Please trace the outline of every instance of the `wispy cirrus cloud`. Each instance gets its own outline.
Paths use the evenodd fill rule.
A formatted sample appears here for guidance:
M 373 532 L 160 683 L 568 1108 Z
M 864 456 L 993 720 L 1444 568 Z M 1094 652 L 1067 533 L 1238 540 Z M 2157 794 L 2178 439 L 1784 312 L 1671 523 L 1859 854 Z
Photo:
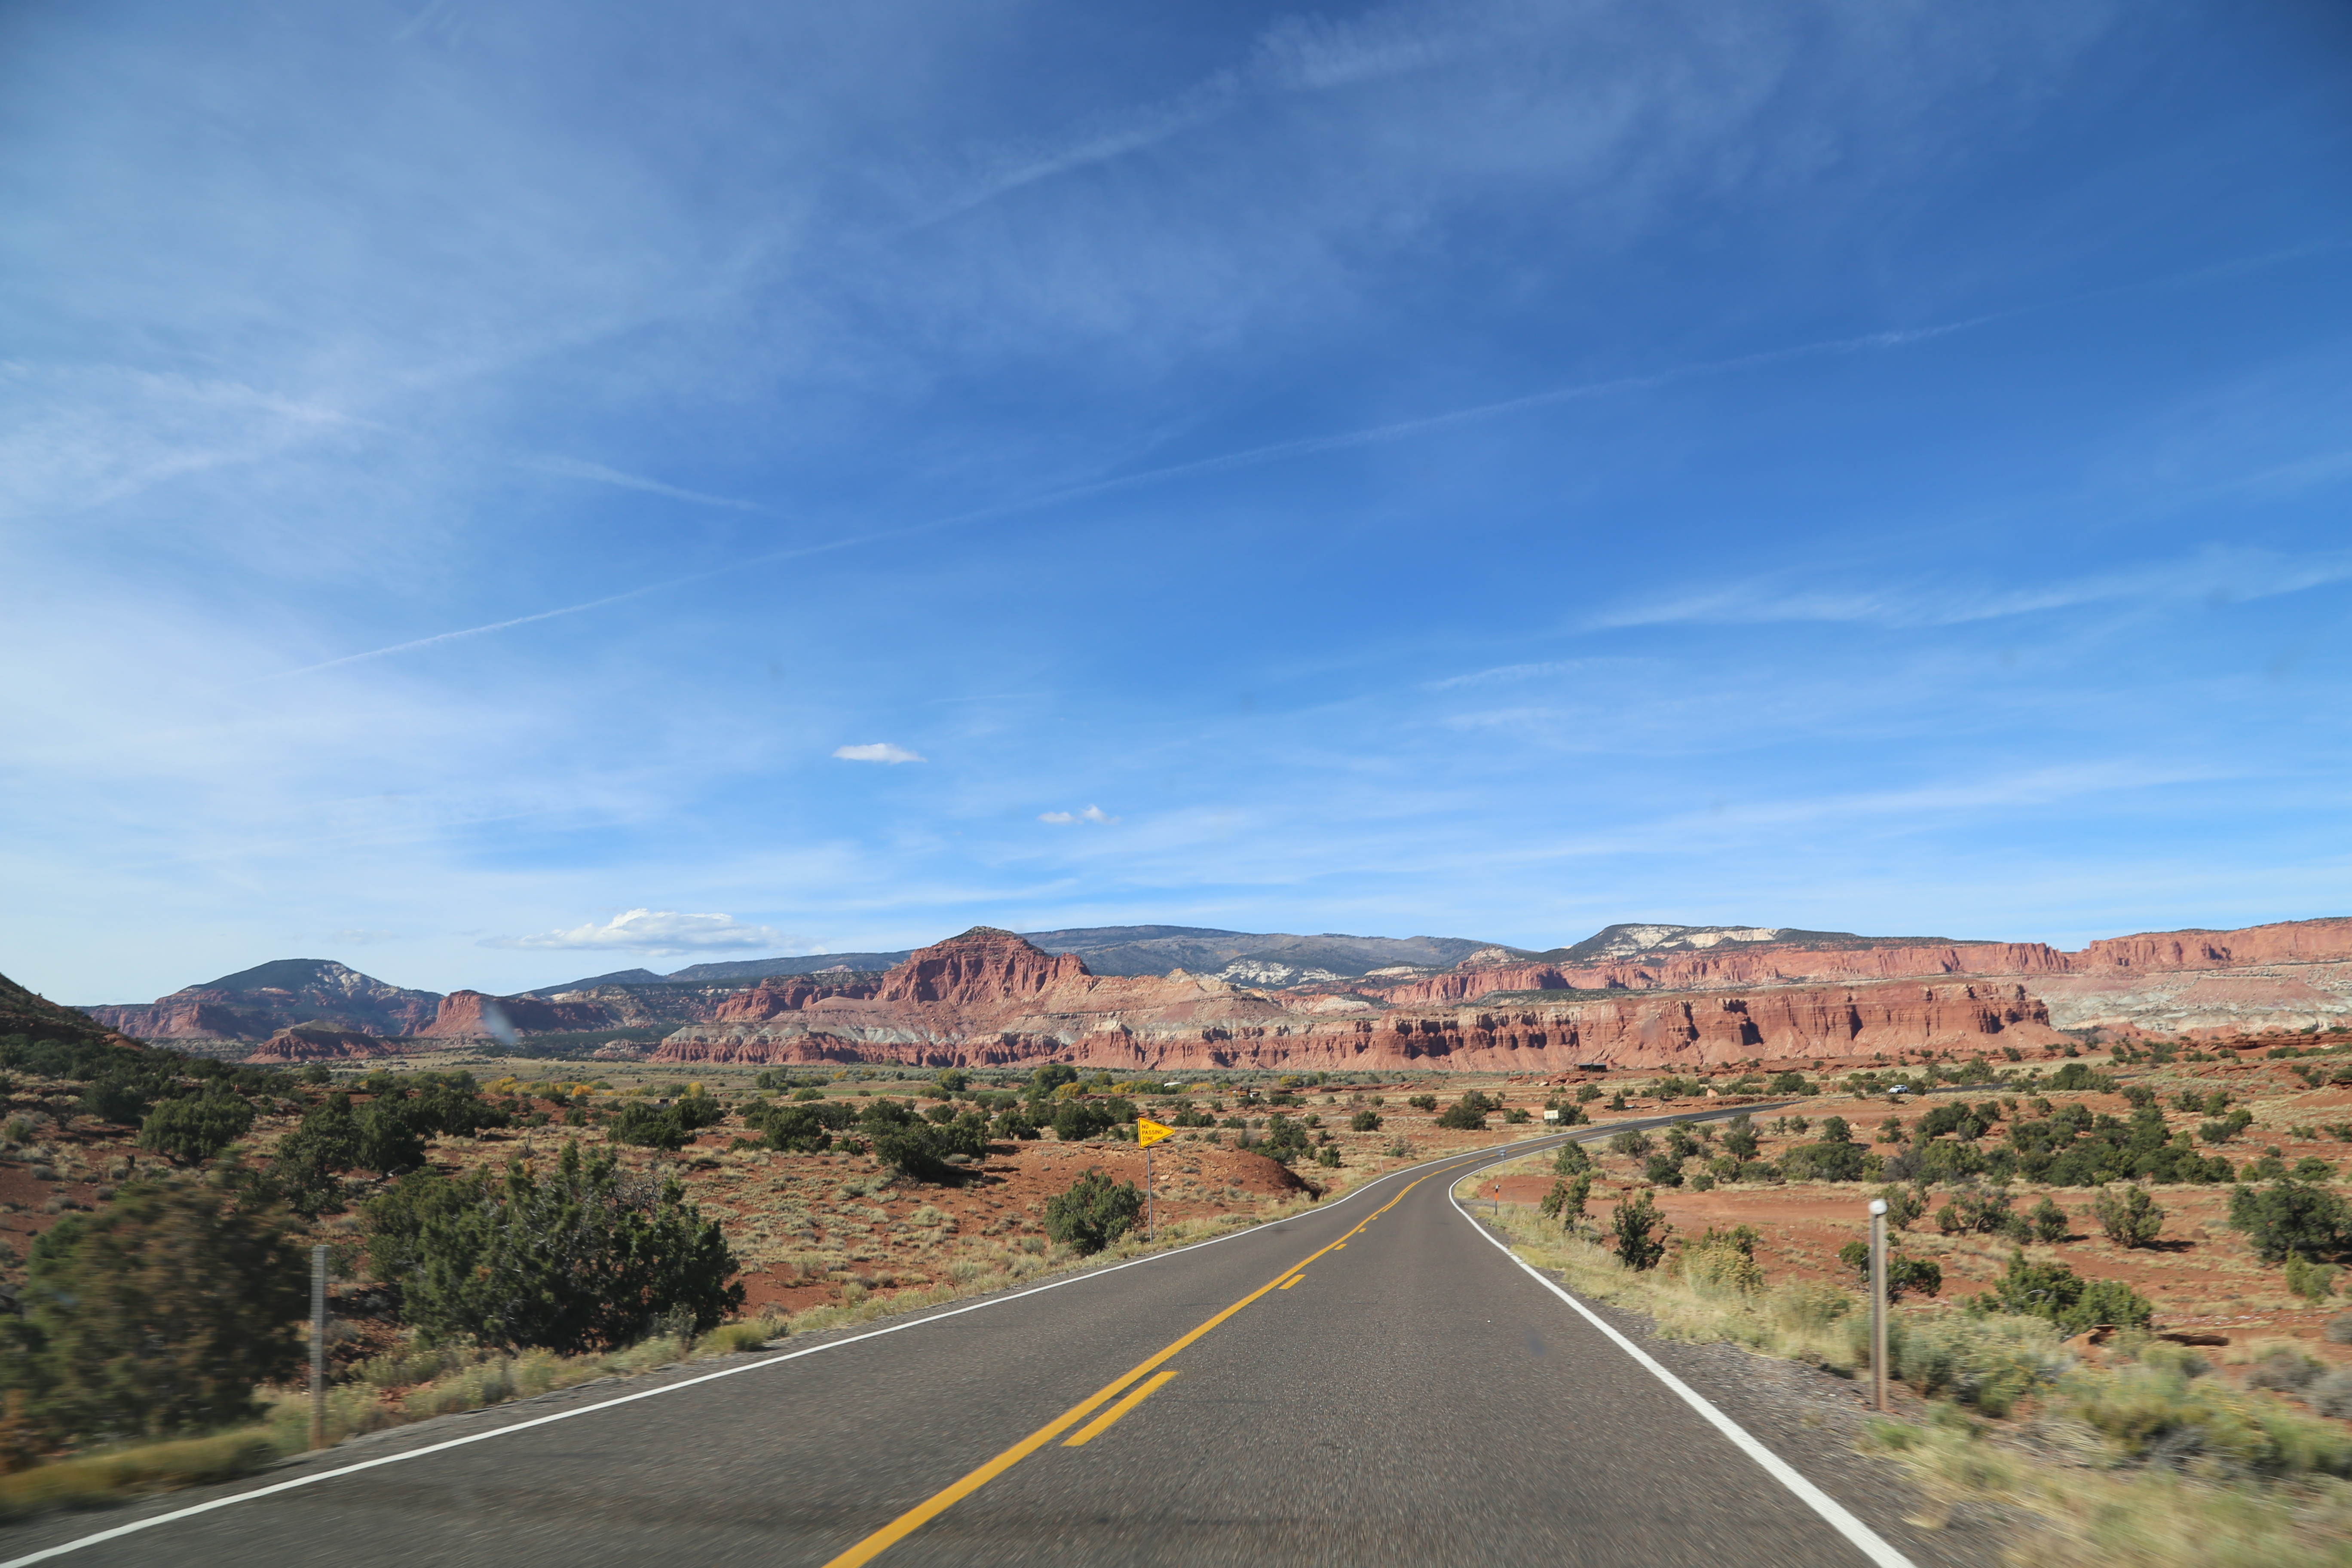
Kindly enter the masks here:
M 2352 579 L 2352 551 L 2293 555 L 2264 550 L 2216 546 L 2198 553 L 2120 571 L 2081 575 L 2025 588 L 2000 589 L 1926 578 L 1875 586 L 1790 588 L 1790 576 L 1779 574 L 1634 603 L 1594 616 L 1582 624 L 1585 630 L 1604 630 L 1685 624 L 1845 623 L 1906 628 L 1954 626 L 2110 603 L 2237 603 L 2281 596 Z
M 1104 812 L 1098 805 L 1089 805 L 1086 809 L 1075 813 L 1065 810 L 1049 811 L 1039 815 L 1038 821 L 1055 825 L 1066 825 L 1083 822 L 1099 825 L 1116 824 L 1121 818 Z
M 541 457 L 519 459 L 516 466 L 529 470 L 647 493 L 708 506 L 760 513 L 772 512 L 774 509 L 758 502 L 683 488 L 583 460 L 556 457 Z
M 831 753 L 835 758 L 855 762 L 893 764 L 926 762 L 926 758 L 912 751 L 889 742 L 842 745 Z
M 1314 93 L 1433 68 L 1491 42 L 1496 26 L 1465 27 L 1460 16 L 1439 16 L 1415 7 L 1393 7 L 1347 21 L 1282 17 L 1262 34 L 1238 63 L 1218 68 L 1175 94 L 1066 129 L 1061 136 L 993 148 L 962 190 L 934 205 L 910 227 L 926 227 L 958 217 L 1025 187 L 1127 157 L 1234 114 L 1251 104 L 1287 94 Z
M 639 908 L 616 915 L 603 923 L 591 922 L 572 928 L 517 936 L 482 939 L 479 945 L 494 948 L 553 951 L 624 950 L 663 957 L 699 952 L 787 948 L 805 944 L 796 936 L 766 925 L 744 923 L 725 913 L 692 913 Z

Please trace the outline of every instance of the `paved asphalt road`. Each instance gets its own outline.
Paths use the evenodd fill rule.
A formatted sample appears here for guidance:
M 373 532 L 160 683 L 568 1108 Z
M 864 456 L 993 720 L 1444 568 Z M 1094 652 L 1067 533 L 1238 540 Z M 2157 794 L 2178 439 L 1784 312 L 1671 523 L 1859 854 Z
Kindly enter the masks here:
M 854 1340 L 646 1398 L 590 1409 L 644 1384 L 614 1384 L 369 1438 L 247 1482 L 0 1531 L 0 1563 L 299 1476 L 496 1429 L 506 1434 L 218 1508 L 50 1558 L 69 1564 L 374 1565 L 824 1564 L 842 1559 L 898 1564 L 1166 1563 L 1773 1564 L 1865 1563 L 1865 1552 L 1497 1247 L 1450 1201 L 1449 1187 L 1488 1154 L 1399 1173 L 1288 1221 L 889 1333 Z M 1853 1459 L 1783 1454 L 1864 1512 Z M 962 1479 L 965 1490 L 919 1524 L 906 1517 Z M 524 1426 L 563 1408 L 584 1414 Z

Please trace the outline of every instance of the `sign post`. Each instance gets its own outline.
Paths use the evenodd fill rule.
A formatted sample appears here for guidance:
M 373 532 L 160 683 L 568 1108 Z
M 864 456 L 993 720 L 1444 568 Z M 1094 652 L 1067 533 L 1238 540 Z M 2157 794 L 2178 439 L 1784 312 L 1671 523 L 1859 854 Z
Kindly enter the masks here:
M 1176 1129 L 1139 1116 L 1136 1123 L 1139 1142 L 1146 1152 L 1147 1225 L 1147 1241 L 1156 1239 L 1156 1223 L 1153 1208 L 1153 1189 L 1150 1148 L 1152 1144 L 1172 1135 Z
M 1872 1200 L 1868 1206 L 1870 1216 L 1869 1268 L 1872 1300 L 1873 1369 L 1875 1408 L 1882 1413 L 1886 1412 L 1888 1400 L 1887 1291 L 1888 1258 L 1886 1220 L 1888 1204 L 1884 1198 Z
M 311 1314 L 310 1345 L 310 1447 L 314 1450 L 326 1447 L 325 1422 L 324 1366 L 327 1307 L 328 1247 L 319 1244 L 311 1248 Z

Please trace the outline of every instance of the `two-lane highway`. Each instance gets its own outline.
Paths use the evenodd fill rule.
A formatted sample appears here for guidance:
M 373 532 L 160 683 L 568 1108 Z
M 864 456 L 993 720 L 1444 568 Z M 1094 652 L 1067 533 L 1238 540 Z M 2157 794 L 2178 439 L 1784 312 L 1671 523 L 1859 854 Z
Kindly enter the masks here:
M 1806 1500 L 1697 1406 L 1500 1249 L 1451 1202 L 1449 1187 L 1500 1151 L 1400 1172 L 1280 1224 L 895 1327 L 728 1366 L 726 1375 L 592 1390 L 348 1446 L 256 1483 L 0 1531 L 0 1559 L 22 1563 L 52 1548 L 72 1563 L 404 1564 L 794 1563 L 1840 1563 L 1904 1560 L 1827 1499 Z

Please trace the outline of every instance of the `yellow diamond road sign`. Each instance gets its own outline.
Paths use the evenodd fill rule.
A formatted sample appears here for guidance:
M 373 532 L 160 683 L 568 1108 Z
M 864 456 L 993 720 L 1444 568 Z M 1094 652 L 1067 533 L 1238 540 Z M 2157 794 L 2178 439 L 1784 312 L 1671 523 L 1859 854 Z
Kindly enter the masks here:
M 1137 1124 L 1139 1144 L 1145 1147 L 1173 1135 L 1175 1129 L 1148 1119 L 1139 1118 Z

